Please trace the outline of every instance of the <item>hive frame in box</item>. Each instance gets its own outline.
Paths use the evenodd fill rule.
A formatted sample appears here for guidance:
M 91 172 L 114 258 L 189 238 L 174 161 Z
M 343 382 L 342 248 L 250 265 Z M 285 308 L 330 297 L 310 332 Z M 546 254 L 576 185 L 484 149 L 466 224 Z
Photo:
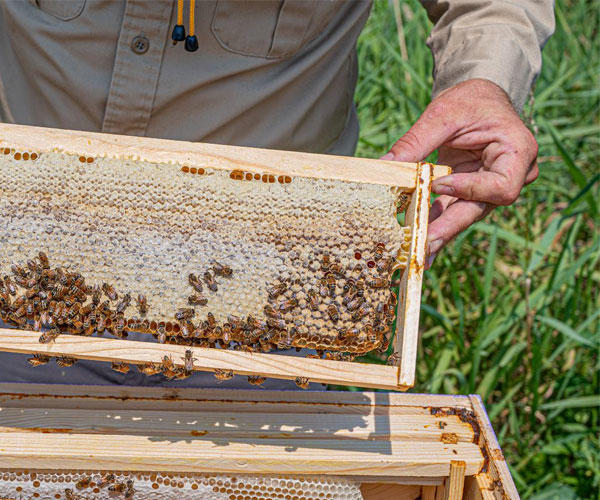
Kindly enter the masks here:
M 0 390 L 0 485 L 7 472 L 26 469 L 27 473 L 60 471 L 64 474 L 71 471 L 98 478 L 103 471 L 183 474 L 188 483 L 195 474 L 320 476 L 344 478 L 360 483 L 364 500 L 519 499 L 518 494 L 480 398 L 476 396 L 453 396 L 358 392 L 308 392 L 122 387 L 4 384 Z
M 251 173 L 281 175 L 388 185 L 413 192 L 406 213 L 406 224 L 412 227 L 408 264 L 401 278 L 397 315 L 397 328 L 394 340 L 394 351 L 400 353 L 399 367 L 314 359 L 299 359 L 278 355 L 199 348 L 193 349 L 196 360 L 194 370 L 232 369 L 239 374 L 259 374 L 270 377 L 293 379 L 300 376 L 317 382 L 387 389 L 405 390 L 414 384 L 420 299 L 424 261 L 431 180 L 449 173 L 449 168 L 425 163 L 416 164 L 206 144 L 0 124 L 0 147 L 35 152 L 59 152 L 94 157 L 108 157 L 223 169 L 247 171 Z M 134 342 L 124 340 L 67 336 L 62 336 L 50 344 L 40 344 L 35 333 L 0 328 L 0 350 L 13 352 L 68 356 L 76 358 L 129 363 L 160 362 L 166 354 L 172 356 L 175 363 L 181 365 L 185 348 L 181 346 Z

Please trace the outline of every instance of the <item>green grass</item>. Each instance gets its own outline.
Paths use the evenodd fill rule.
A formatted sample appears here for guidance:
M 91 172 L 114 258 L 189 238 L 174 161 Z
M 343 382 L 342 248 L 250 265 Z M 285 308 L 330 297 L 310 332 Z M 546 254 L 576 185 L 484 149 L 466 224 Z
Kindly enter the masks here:
M 557 31 L 544 50 L 544 70 L 536 85 L 535 98 L 524 111 L 524 120 L 534 131 L 540 145 L 540 178 L 525 190 L 514 206 L 497 209 L 490 217 L 466 230 L 437 260 L 425 277 L 421 322 L 422 332 L 415 392 L 460 394 L 477 393 L 482 395 L 522 498 L 551 499 L 598 498 L 600 479 L 598 348 L 600 344 L 600 238 L 598 233 L 600 142 L 598 2 L 557 0 Z M 417 0 L 401 2 L 409 61 L 401 58 L 393 10 L 389 2 L 377 0 L 359 43 L 360 75 L 356 98 L 362 129 L 357 155 L 378 158 L 415 121 L 430 99 L 432 58 L 424 42 L 431 25 Z

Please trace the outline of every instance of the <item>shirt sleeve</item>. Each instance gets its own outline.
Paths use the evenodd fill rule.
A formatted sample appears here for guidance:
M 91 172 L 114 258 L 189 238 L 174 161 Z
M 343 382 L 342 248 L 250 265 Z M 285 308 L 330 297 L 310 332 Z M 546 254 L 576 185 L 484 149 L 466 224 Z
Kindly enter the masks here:
M 554 30 L 554 0 L 420 0 L 434 25 L 427 42 L 434 56 L 434 97 L 444 90 L 463 81 L 476 78 L 489 80 L 501 87 L 509 96 L 515 108 L 521 112 L 531 86 L 541 71 L 542 62 L 541 50 Z

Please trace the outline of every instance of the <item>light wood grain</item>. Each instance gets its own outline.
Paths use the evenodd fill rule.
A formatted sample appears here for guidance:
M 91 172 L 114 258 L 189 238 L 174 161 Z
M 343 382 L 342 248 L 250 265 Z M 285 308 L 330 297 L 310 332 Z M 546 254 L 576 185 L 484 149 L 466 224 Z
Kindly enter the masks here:
M 212 438 L 248 439 L 253 438 L 288 439 L 293 438 L 314 439 L 389 440 L 405 440 L 442 442 L 442 433 L 454 432 L 459 442 L 471 443 L 474 435 L 472 427 L 455 416 L 449 417 L 443 430 L 438 427 L 435 417 L 426 415 L 377 415 L 309 414 L 279 413 L 275 407 L 271 412 L 254 413 L 250 412 L 177 411 L 172 412 L 124 410 L 116 408 L 103 411 L 78 409 L 75 414 L 71 409 L 34 408 L 12 408 L 0 407 L 0 432 L 22 429 L 34 432 L 47 428 L 61 429 L 63 433 L 148 435 L 191 436 L 205 436 Z
M 59 151 L 80 155 L 118 157 L 162 163 L 183 163 L 195 167 L 207 167 L 231 170 L 241 170 L 254 173 L 293 176 L 381 184 L 412 189 L 416 187 L 415 164 L 338 156 L 189 142 L 149 138 L 4 124 L 0 124 L 0 145 L 30 151 Z M 444 166 L 436 166 L 434 172 L 435 176 L 447 175 L 451 170 Z
M 462 500 L 463 496 L 466 468 L 466 464 L 463 460 L 451 461 L 450 473 L 446 485 L 445 500 Z
M 260 374 L 268 377 L 290 379 L 300 376 L 307 377 L 314 382 L 331 383 L 387 389 L 398 389 L 397 380 L 398 367 L 307 358 L 299 360 L 295 357 L 279 355 L 204 348 L 193 348 L 193 357 L 196 358 L 194 370 L 233 369 L 235 373 L 245 375 Z M 51 344 L 39 344 L 39 332 L 35 332 L 6 329 L 0 329 L 0 351 L 34 354 L 39 353 L 54 356 L 67 356 L 82 359 L 140 364 L 150 362 L 161 362 L 164 356 L 170 356 L 176 365 L 183 366 L 183 357 L 188 347 L 184 346 L 104 338 L 61 335 Z
M 398 382 L 399 386 L 410 386 L 414 385 L 417 352 L 421 294 L 425 256 L 431 185 L 431 181 L 433 177 L 433 168 L 431 164 L 423 163 L 418 166 L 417 173 L 418 183 L 417 188 L 413 193 L 409 206 L 405 215 L 405 224 L 411 227 L 412 233 L 409 255 L 409 264 L 402 276 L 399 288 L 399 296 L 395 336 L 394 341 L 394 351 L 401 353 L 401 359 Z
M 425 485 L 427 486 L 422 486 L 421 494 L 422 500 L 436 500 L 436 489 L 437 487 L 433 485 Z
M 419 498 L 421 493 L 421 487 L 416 485 L 400 485 L 392 484 L 373 483 L 369 484 L 364 484 L 361 486 L 361 490 L 364 500 L 415 500 Z
M 469 397 L 473 407 L 473 411 L 478 421 L 481 430 L 479 441 L 479 445 L 485 448 L 489 461 L 488 473 L 493 480 L 497 480 L 502 490 L 502 494 L 510 500 L 519 500 L 520 497 L 508 468 L 506 461 L 488 417 L 484 405 L 479 395 L 471 395 Z
M 416 446 L 414 441 L 379 441 L 326 439 L 322 440 L 290 439 L 283 442 L 279 439 L 209 439 L 201 437 L 180 438 L 167 435 L 156 437 L 121 434 L 117 435 L 18 432 L 11 430 L 0 435 L 0 467 L 15 468 L 25 466 L 29 469 L 81 469 L 167 471 L 188 472 L 233 472 L 285 474 L 317 474 L 350 475 L 445 476 L 449 474 L 450 462 L 458 455 L 465 461 L 467 473 L 474 474 L 482 467 L 483 459 L 480 449 L 472 443 L 459 443 L 450 446 L 435 442 L 423 442 Z

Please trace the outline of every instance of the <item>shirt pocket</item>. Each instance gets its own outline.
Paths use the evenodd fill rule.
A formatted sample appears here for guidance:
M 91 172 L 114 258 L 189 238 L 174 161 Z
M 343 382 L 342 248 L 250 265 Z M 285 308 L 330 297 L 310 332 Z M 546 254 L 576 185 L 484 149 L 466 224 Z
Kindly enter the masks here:
M 294 54 L 318 35 L 320 31 L 331 19 L 338 9 L 338 1 L 301 0 L 217 0 L 212 18 L 211 29 L 213 35 L 224 49 L 243 55 L 273 59 L 280 59 Z
M 85 6 L 86 0 L 29 0 L 30 3 L 44 12 L 62 21 L 70 21 L 80 16 Z

